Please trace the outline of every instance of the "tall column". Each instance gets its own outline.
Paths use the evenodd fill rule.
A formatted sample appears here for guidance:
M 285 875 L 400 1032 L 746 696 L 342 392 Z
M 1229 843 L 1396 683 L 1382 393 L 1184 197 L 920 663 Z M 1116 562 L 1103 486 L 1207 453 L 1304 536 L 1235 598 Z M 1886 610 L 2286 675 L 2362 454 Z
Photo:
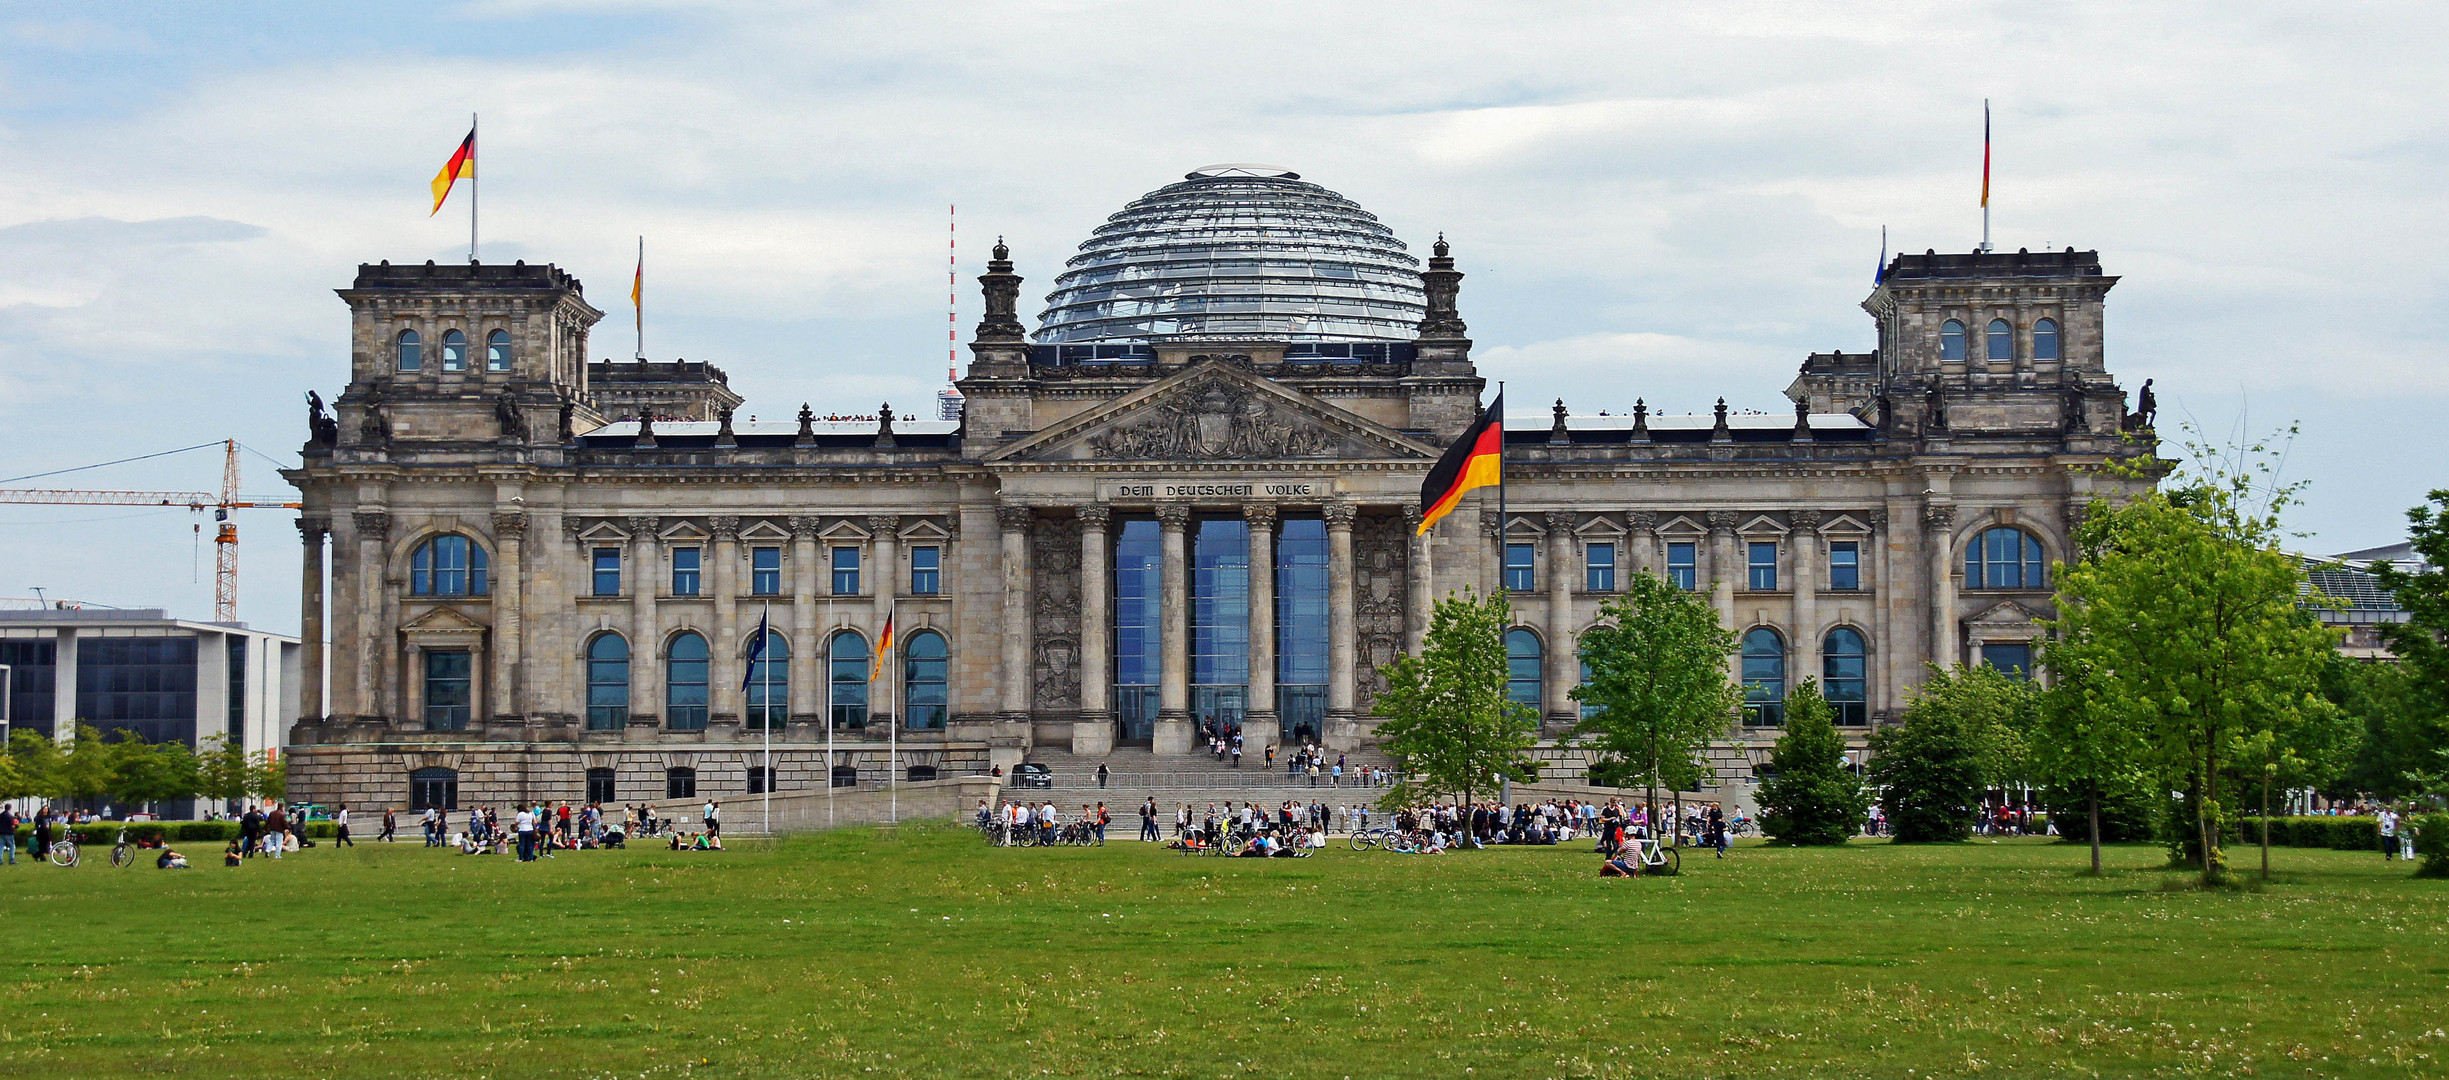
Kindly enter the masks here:
M 1422 516 L 1417 504 L 1405 508 L 1404 527 L 1409 538 L 1409 555 L 1407 561 L 1404 649 L 1408 655 L 1418 656 L 1423 648 L 1433 606 L 1431 538 L 1419 529 Z
M 656 603 L 661 587 L 657 531 L 659 520 L 652 516 L 633 516 L 626 519 L 629 536 L 628 569 L 624 582 L 632 597 L 632 640 L 631 644 L 632 716 L 666 720 L 662 681 L 664 673 L 663 650 Z
M 1932 635 L 1931 662 L 1945 668 L 1959 663 L 1955 606 L 1957 594 L 1953 563 L 1955 507 L 1950 504 L 1933 504 L 1925 508 L 1924 519 L 1928 536 L 1930 591 L 1932 598 Z
M 1248 528 L 1249 591 L 1249 634 L 1246 727 L 1255 739 L 1270 740 L 1279 729 L 1276 688 L 1275 619 L 1275 574 L 1274 535 L 1277 523 L 1277 508 L 1271 505 L 1248 505 L 1243 511 Z
M 519 668 L 524 635 L 522 599 L 525 587 L 523 543 L 529 519 L 523 510 L 497 510 L 491 515 L 497 551 L 491 585 L 494 614 L 491 646 L 490 697 L 478 707 L 490 706 L 489 715 L 519 717 L 528 712 Z
M 1626 513 L 1628 529 L 1627 543 L 1628 553 L 1626 572 L 1628 576 L 1646 571 L 1663 576 L 1657 532 L 1657 513 L 1649 510 L 1633 510 Z
M 1357 648 L 1355 580 L 1353 549 L 1353 526 L 1358 511 L 1351 503 L 1333 503 L 1324 508 L 1329 542 L 1328 608 L 1329 612 L 1329 661 L 1327 702 L 1330 724 L 1338 720 L 1348 721 L 1354 716 L 1356 697 L 1356 658 Z
M 866 580 L 871 598 L 872 613 L 869 625 L 880 629 L 891 614 L 901 578 L 898 559 L 899 516 L 895 515 L 871 515 L 866 519 L 871 539 L 872 566 Z M 878 670 L 884 684 L 871 689 L 871 722 L 899 722 L 897 717 L 906 711 L 902 696 L 898 655 L 887 658 Z M 906 638 L 906 630 L 896 627 L 896 653 L 899 641 Z
M 1574 516 L 1571 512 L 1551 511 L 1544 518 L 1548 532 L 1547 645 L 1544 655 L 1546 671 L 1542 708 L 1550 726 L 1570 727 L 1577 711 L 1568 691 L 1579 680 L 1579 660 L 1574 635 L 1575 624 L 1572 594 L 1581 569 L 1575 557 L 1576 539 L 1572 529 Z
M 1712 588 L 1713 602 L 1723 625 L 1737 629 L 1734 606 L 1735 581 L 1743 566 L 1737 557 L 1734 530 L 1738 522 L 1738 513 L 1730 510 L 1712 510 L 1706 516 L 1710 532 L 1710 562 L 1708 572 Z
M 1193 751 L 1188 695 L 1188 624 L 1189 596 L 1186 557 L 1186 531 L 1190 516 L 1188 506 L 1166 505 L 1157 508 L 1161 539 L 1160 639 L 1161 643 L 1160 709 L 1153 736 L 1153 751 L 1158 754 L 1184 754 Z
M 1790 515 L 1792 530 L 1789 535 L 1791 569 L 1792 627 L 1789 643 L 1793 681 L 1822 675 L 1818 661 L 1821 639 L 1817 607 L 1818 573 L 1824 551 L 1819 530 L 1824 516 L 1817 510 L 1799 510 Z
M 386 542 L 390 520 L 387 511 L 378 509 L 354 511 L 351 521 L 358 541 L 353 578 L 354 670 L 350 673 L 357 715 L 370 717 L 392 715 L 391 703 L 382 698 L 379 671 L 386 657 L 398 648 L 385 628 L 384 614 L 391 606 L 383 548 Z
M 792 537 L 792 652 L 789 664 L 789 712 L 794 719 L 806 717 L 821 719 L 822 707 L 817 696 L 822 683 L 824 643 L 817 639 L 816 612 L 817 604 L 818 552 L 816 534 L 819 522 L 815 516 L 795 516 L 787 521 Z
M 1002 634 L 1001 710 L 1007 720 L 1025 719 L 1029 713 L 1031 684 L 1030 657 L 1031 641 L 1028 550 L 1028 531 L 1034 515 L 1030 507 L 1007 503 L 996 508 L 1001 534 L 1001 566 L 1003 587 Z
M 1080 508 L 1081 545 L 1079 579 L 1081 614 L 1081 722 L 1107 725 L 1110 737 L 1112 718 L 1111 604 L 1109 593 L 1112 571 L 1109 543 L 1110 510 L 1100 504 Z
M 740 685 L 743 669 L 729 666 L 736 661 L 744 664 L 748 629 L 740 625 L 737 616 L 737 574 L 739 517 L 726 515 L 712 517 L 711 583 L 715 609 L 710 671 L 711 715 L 731 717 L 736 723 L 745 721 L 744 700 Z
M 324 574 L 325 570 L 324 542 L 330 526 L 327 518 L 301 517 L 296 522 L 304 546 L 301 583 L 300 718 L 310 722 L 325 718 L 324 626 L 325 612 Z

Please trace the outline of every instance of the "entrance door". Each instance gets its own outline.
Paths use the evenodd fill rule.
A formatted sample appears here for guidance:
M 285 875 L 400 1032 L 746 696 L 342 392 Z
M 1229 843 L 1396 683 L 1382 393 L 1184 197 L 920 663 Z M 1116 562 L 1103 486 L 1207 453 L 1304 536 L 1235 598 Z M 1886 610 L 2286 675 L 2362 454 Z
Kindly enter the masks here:
M 1227 735 L 1241 731 L 1247 708 L 1247 686 L 1192 686 L 1191 691 L 1191 719 L 1195 729 L 1201 733 L 1214 732 Z M 1263 737 L 1265 733 L 1249 733 L 1256 737 Z

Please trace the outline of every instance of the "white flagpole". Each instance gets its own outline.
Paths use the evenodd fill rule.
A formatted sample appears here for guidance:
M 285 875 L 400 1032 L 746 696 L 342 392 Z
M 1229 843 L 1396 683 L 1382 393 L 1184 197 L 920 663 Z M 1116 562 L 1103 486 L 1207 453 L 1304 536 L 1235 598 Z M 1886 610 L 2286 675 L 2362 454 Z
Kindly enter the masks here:
M 483 163 L 479 159 L 476 170 L 470 173 L 471 187 L 470 201 L 471 217 L 470 264 L 478 262 L 478 199 Z M 478 114 L 471 112 L 471 149 L 474 155 L 481 159 L 481 140 L 477 138 Z
M 771 763 L 772 706 L 771 691 L 771 655 L 765 650 L 770 641 L 770 601 L 766 601 L 761 613 L 759 650 L 761 662 L 761 727 L 763 731 L 763 758 L 760 785 L 763 796 L 764 833 L 771 838 L 771 796 L 775 778 Z
M 898 778 L 902 771 L 898 759 L 897 734 L 900 721 L 898 714 L 894 711 L 897 701 L 895 692 L 897 661 L 892 661 L 888 650 L 888 662 L 892 663 L 885 673 L 888 720 L 888 754 L 891 771 L 888 777 L 888 787 L 890 794 L 889 820 L 895 825 L 898 821 Z M 893 625 L 898 597 L 888 598 L 888 627 L 894 628 L 895 640 L 889 644 L 893 648 L 899 648 L 899 629 Z M 893 568 L 887 567 L 884 572 L 893 573 Z
M 825 726 L 826 740 L 826 768 L 823 776 L 827 798 L 828 828 L 835 825 L 835 812 L 833 771 L 835 766 L 835 723 L 832 711 L 829 664 L 830 660 L 819 664 L 817 669 L 827 677 L 819 685 L 821 715 Z M 826 622 L 830 623 L 832 616 L 832 603 L 828 601 L 825 611 Z

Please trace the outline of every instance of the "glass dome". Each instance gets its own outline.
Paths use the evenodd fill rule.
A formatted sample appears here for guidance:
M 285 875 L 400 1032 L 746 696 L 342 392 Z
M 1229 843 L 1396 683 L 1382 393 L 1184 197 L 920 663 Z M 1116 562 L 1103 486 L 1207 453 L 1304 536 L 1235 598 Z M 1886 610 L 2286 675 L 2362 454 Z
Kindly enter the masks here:
M 1221 165 L 1203 168 L 1124 207 L 1082 244 L 1049 295 L 1034 339 L 1041 344 L 1077 342 L 1143 342 L 1172 337 L 1222 338 L 1249 337 L 1288 341 L 1411 341 L 1426 310 L 1417 264 L 1391 230 L 1350 200 L 1283 169 L 1259 165 Z

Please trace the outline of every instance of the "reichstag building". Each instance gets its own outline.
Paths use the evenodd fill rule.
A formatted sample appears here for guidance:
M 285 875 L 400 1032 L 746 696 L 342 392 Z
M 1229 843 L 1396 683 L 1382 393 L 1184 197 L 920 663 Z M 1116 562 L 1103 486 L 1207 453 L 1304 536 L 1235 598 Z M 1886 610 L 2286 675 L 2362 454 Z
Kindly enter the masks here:
M 550 265 L 364 265 L 340 296 L 351 310 L 350 382 L 327 414 L 317 400 L 302 468 L 305 656 L 306 687 L 289 757 L 293 793 L 309 801 L 421 806 L 580 798 L 610 803 L 952 776 L 1041 755 L 1188 755 L 1204 727 L 1239 724 L 1255 744 L 1304 736 L 1371 760 L 1380 666 L 1421 642 L 1432 600 L 1469 587 L 1510 597 L 1513 692 L 1559 733 L 1575 721 L 1576 639 L 1632 573 L 1656 573 L 1707 596 L 1740 639 L 1746 715 L 1717 754 L 1723 777 L 1747 774 L 1774 736 L 1788 690 L 1818 677 L 1856 737 L 1897 713 L 1928 665 L 1978 660 L 2023 671 L 2081 508 L 2128 489 L 2092 467 L 2148 444 L 2148 405 L 2134 414 L 2105 364 L 2102 305 L 2113 283 L 2092 251 L 1897 255 L 1864 301 L 1876 346 L 1804 358 L 1785 414 L 1651 414 L 1628 368 L 1623 400 L 1517 405 L 1505 433 L 1508 517 L 1481 491 L 1423 537 L 1414 537 L 1422 477 L 1488 394 L 1458 301 L 1464 275 L 1441 237 L 1426 260 L 1347 197 L 1280 169 L 1205 168 L 1132 202 L 1095 229 L 1054 279 L 1034 332 L 1020 320 L 1023 279 L 1001 243 L 987 267 L 959 419 L 739 419 L 725 373 L 704 363 L 589 361 L 593 308 L 577 279 Z M 875 656 L 889 612 L 897 630 L 888 663 Z

